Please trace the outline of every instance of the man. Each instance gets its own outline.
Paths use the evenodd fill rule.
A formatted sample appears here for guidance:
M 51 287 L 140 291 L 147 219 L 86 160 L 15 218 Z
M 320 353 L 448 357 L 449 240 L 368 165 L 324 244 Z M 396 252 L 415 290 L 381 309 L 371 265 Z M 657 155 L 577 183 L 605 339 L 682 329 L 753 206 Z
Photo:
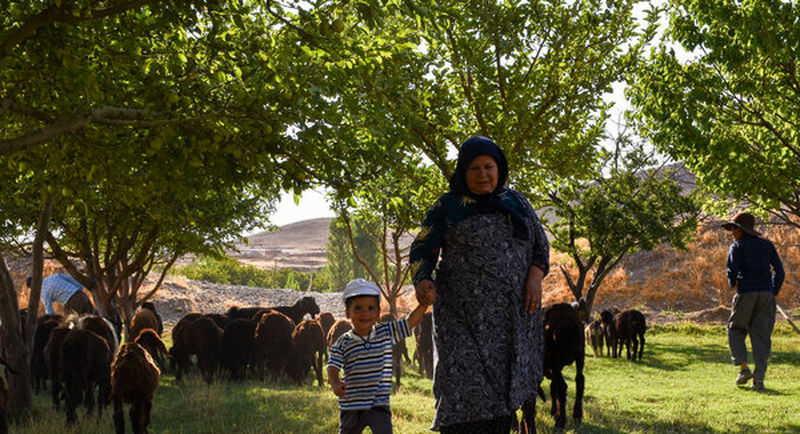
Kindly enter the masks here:
M 755 218 L 750 213 L 740 213 L 732 221 L 723 223 L 722 227 L 732 232 L 735 241 L 730 247 L 727 262 L 727 275 L 730 286 L 737 289 L 732 304 L 732 311 L 728 324 L 728 341 L 733 363 L 741 368 L 736 380 L 736 385 L 745 385 L 752 377 L 753 381 L 752 388 L 757 391 L 764 391 L 764 378 L 771 349 L 771 334 L 774 327 L 776 310 L 775 297 L 780 290 L 785 276 L 782 264 L 774 245 L 769 241 L 759 237 L 759 233 L 754 230 Z M 747 349 L 744 340 L 749 333 L 751 342 L 755 369 L 752 373 L 747 364 Z
M 62 274 L 55 274 L 43 279 L 40 298 L 44 305 L 46 314 L 50 315 L 55 313 L 53 307 L 53 302 L 57 302 L 62 303 L 65 307 L 79 314 L 91 313 L 95 312 L 95 308 L 88 296 L 82 291 L 83 285 L 70 276 Z M 26 282 L 28 287 L 31 287 L 32 278 L 30 276 Z

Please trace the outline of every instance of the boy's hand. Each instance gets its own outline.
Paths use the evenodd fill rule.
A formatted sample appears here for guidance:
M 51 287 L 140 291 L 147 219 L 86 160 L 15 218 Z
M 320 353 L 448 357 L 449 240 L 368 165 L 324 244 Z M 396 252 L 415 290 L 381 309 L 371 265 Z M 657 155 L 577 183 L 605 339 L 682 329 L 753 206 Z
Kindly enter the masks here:
M 341 381 L 333 381 L 332 383 L 331 381 L 331 386 L 335 395 L 339 397 L 344 397 L 346 393 L 346 383 Z

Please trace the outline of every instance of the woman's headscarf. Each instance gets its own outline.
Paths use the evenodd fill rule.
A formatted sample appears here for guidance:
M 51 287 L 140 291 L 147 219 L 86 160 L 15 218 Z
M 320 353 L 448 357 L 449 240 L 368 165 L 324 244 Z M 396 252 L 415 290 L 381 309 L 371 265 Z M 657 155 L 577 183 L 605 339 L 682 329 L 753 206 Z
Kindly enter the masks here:
M 487 213 L 500 212 L 511 216 L 515 238 L 526 240 L 530 238 L 529 230 L 524 217 L 518 210 L 509 206 L 501 200 L 500 194 L 508 190 L 504 187 L 508 176 L 508 165 L 506 157 L 500 147 L 487 137 L 477 136 L 469 139 L 463 143 L 459 149 L 459 153 L 455 171 L 449 181 L 451 193 L 466 195 L 472 198 L 476 201 L 480 213 Z M 498 167 L 498 178 L 497 185 L 494 191 L 490 193 L 479 195 L 472 193 L 466 185 L 466 172 L 471 162 L 477 157 L 482 155 L 488 155 L 494 159 Z

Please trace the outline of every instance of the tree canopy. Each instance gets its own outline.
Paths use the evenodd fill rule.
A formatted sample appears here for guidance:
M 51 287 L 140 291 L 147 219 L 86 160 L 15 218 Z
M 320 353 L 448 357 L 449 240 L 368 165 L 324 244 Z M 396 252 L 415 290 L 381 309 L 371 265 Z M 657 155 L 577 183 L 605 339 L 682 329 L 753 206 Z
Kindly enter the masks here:
M 667 2 L 669 23 L 663 43 L 656 47 L 632 79 L 630 94 L 643 135 L 651 140 L 658 148 L 683 161 L 698 177 L 699 181 L 723 199 L 746 200 L 757 208 L 783 216 L 785 221 L 792 223 L 790 216 L 800 216 L 800 136 L 797 131 L 800 120 L 800 84 L 798 77 L 800 33 L 799 11 L 796 2 L 762 0 L 743 2 L 727 1 L 705 2 L 673 0 Z M 719 213 L 729 212 L 724 203 Z
M 696 229 L 699 210 L 695 197 L 697 193 L 685 193 L 680 179 L 675 177 L 678 167 L 659 167 L 655 158 L 646 152 L 640 144 L 632 144 L 629 137 L 621 136 L 617 141 L 617 148 L 600 159 L 592 166 L 594 175 L 590 182 L 581 182 L 569 177 L 557 183 L 548 194 L 549 198 L 545 210 L 548 215 L 543 219 L 553 238 L 551 244 L 554 249 L 567 253 L 577 269 L 577 274 L 564 264 L 559 267 L 575 299 L 584 301 L 587 318 L 603 280 L 625 256 L 640 250 L 650 250 L 662 243 L 682 249 Z

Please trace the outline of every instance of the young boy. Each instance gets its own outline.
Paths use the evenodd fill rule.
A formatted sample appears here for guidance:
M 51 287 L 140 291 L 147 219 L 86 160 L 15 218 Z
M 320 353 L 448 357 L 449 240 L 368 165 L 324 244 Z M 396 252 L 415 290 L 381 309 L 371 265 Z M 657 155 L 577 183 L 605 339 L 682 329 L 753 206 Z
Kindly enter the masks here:
M 352 323 L 354 329 L 342 335 L 332 346 L 327 366 L 328 380 L 335 394 L 339 397 L 340 417 L 339 434 L 361 433 L 368 425 L 374 434 L 392 433 L 391 413 L 389 403 L 392 381 L 392 347 L 397 343 L 411 334 L 411 330 L 419 323 L 427 309 L 427 305 L 418 305 L 406 319 L 377 323 L 380 316 L 380 290 L 376 285 L 363 279 L 355 279 L 346 286 L 343 295 L 346 308 L 346 316 Z M 344 369 L 343 382 L 339 377 L 339 371 Z

